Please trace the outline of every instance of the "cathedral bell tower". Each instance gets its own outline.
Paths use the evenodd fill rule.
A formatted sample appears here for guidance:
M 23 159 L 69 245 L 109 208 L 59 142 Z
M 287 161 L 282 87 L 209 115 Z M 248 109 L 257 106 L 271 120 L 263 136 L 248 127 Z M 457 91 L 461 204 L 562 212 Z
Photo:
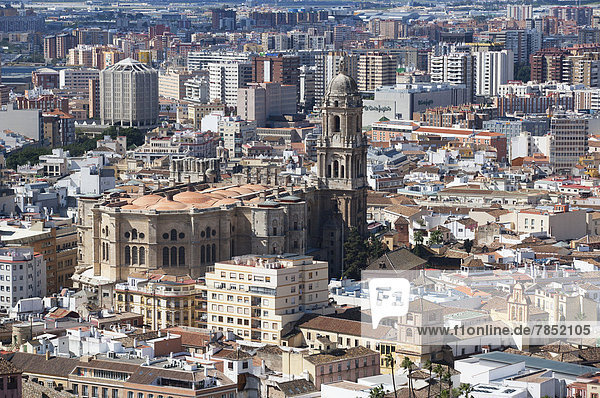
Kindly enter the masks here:
M 341 216 L 341 220 L 346 229 L 356 227 L 362 235 L 366 234 L 367 163 L 367 140 L 362 130 L 362 101 L 355 80 L 347 74 L 345 67 L 345 60 L 341 59 L 340 72 L 330 83 L 322 105 L 322 134 L 316 145 L 317 155 L 317 176 L 319 189 L 328 192 L 330 206 L 324 206 L 328 214 L 336 213 Z

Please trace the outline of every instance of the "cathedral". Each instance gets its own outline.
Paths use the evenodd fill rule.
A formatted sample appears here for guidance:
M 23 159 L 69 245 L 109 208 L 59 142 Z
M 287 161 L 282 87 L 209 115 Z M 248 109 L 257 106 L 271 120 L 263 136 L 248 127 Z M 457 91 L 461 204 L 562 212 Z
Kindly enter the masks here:
M 367 143 L 362 130 L 362 102 L 355 80 L 346 74 L 342 66 L 342 72 L 331 81 L 322 108 L 323 132 L 317 143 L 316 172 L 304 186 L 258 184 L 247 181 L 226 186 L 211 184 L 216 176 L 214 162 L 180 162 L 170 170 L 178 175 L 177 182 L 187 182 L 147 194 L 135 195 L 112 191 L 96 197 L 80 198 L 78 212 L 78 229 L 79 249 L 78 270 L 73 278 L 76 285 L 105 298 L 104 302 L 98 297 L 97 303 L 108 306 L 111 294 L 101 290 L 123 280 L 132 272 L 161 269 L 169 273 L 189 274 L 195 277 L 202 276 L 209 265 L 243 254 L 268 254 L 301 253 L 329 262 L 329 277 L 340 277 L 343 273 L 343 243 L 350 229 L 356 227 L 361 234 L 366 235 L 366 213 L 367 185 L 366 177 Z M 203 173 L 199 178 L 193 177 L 195 171 Z

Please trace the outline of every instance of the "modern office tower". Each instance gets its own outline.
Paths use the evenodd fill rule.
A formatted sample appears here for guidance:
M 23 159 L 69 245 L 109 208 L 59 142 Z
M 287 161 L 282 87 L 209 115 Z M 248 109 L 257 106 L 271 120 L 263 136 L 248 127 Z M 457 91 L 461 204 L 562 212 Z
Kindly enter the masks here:
M 210 102 L 219 101 L 225 105 L 233 107 L 237 105 L 237 101 L 238 89 L 245 87 L 247 83 L 251 82 L 252 74 L 252 64 L 239 62 L 228 62 L 224 63 L 211 63 L 208 67 L 209 71 L 210 91 Z
M 507 6 L 507 17 L 517 20 L 522 20 L 531 19 L 533 16 L 533 9 L 532 5 L 521 4 L 517 5 L 511 5 L 513 4 Z
M 98 69 L 90 68 L 84 68 L 78 69 L 70 68 L 68 69 L 61 69 L 59 72 L 59 85 L 61 89 L 67 89 L 81 91 L 87 91 L 89 87 L 89 80 L 92 79 L 98 80 L 100 72 Z
M 501 51 L 491 51 L 475 53 L 474 58 L 475 74 L 476 78 L 475 91 L 477 96 L 495 96 L 498 92 L 498 88 L 501 84 L 505 84 L 509 81 L 514 79 L 514 64 L 512 51 L 506 50 Z
M 550 149 L 550 164 L 554 172 L 569 171 L 573 167 L 577 165 L 579 158 L 587 153 L 588 149 L 589 116 L 565 111 L 555 111 L 550 120 L 550 132 L 551 136 Z
M 283 85 L 279 83 L 249 83 L 248 88 L 241 88 L 238 90 L 237 105 L 237 113 L 243 120 L 252 120 L 256 121 L 257 127 L 264 127 L 269 118 L 274 117 L 292 114 L 296 114 L 296 87 L 292 85 Z
M 396 83 L 396 69 L 397 65 L 396 58 L 388 54 L 382 53 L 370 53 L 366 54 L 360 55 L 357 70 L 357 79 L 358 89 L 362 91 L 373 90 L 379 87 L 393 85 Z
M 128 58 L 119 62 L 115 65 L 102 71 L 100 75 L 100 111 L 102 123 L 116 124 L 124 126 L 148 128 L 158 125 L 158 75 L 157 71 L 148 66 L 130 58 Z
M 328 281 L 328 262 L 314 260 L 310 256 L 290 254 L 292 255 L 267 256 L 251 255 L 235 257 L 231 260 L 215 263 L 214 270 L 206 273 L 208 329 L 215 331 L 232 332 L 246 340 L 274 344 L 279 344 L 286 325 L 301 318 L 306 311 L 317 312 L 328 305 L 327 285 Z M 277 229 L 277 225 L 273 225 L 266 219 L 261 221 L 265 227 Z
M 429 70 L 432 83 L 440 83 L 445 82 L 453 84 L 464 84 L 468 91 L 469 101 L 471 101 L 474 91 L 474 57 L 468 52 L 453 52 L 445 55 L 432 55 L 430 58 Z

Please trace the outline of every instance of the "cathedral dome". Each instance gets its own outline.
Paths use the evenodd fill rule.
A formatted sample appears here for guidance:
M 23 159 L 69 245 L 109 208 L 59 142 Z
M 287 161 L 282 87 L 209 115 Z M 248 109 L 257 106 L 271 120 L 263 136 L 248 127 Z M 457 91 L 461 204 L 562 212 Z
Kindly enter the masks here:
M 339 96 L 344 97 L 348 95 L 354 95 L 359 94 L 357 84 L 353 78 L 343 73 L 340 73 L 332 80 L 329 86 L 327 93 L 328 96 Z

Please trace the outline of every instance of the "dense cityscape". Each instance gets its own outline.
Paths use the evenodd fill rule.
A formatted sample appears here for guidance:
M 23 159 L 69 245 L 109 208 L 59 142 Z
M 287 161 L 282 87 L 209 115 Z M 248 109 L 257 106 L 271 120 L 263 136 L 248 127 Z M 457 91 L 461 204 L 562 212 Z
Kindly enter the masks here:
M 600 6 L 588 1 L 479 2 L 379 1 L 159 2 L 59 1 L 0 2 L 0 398 L 576 398 L 600 398 Z

